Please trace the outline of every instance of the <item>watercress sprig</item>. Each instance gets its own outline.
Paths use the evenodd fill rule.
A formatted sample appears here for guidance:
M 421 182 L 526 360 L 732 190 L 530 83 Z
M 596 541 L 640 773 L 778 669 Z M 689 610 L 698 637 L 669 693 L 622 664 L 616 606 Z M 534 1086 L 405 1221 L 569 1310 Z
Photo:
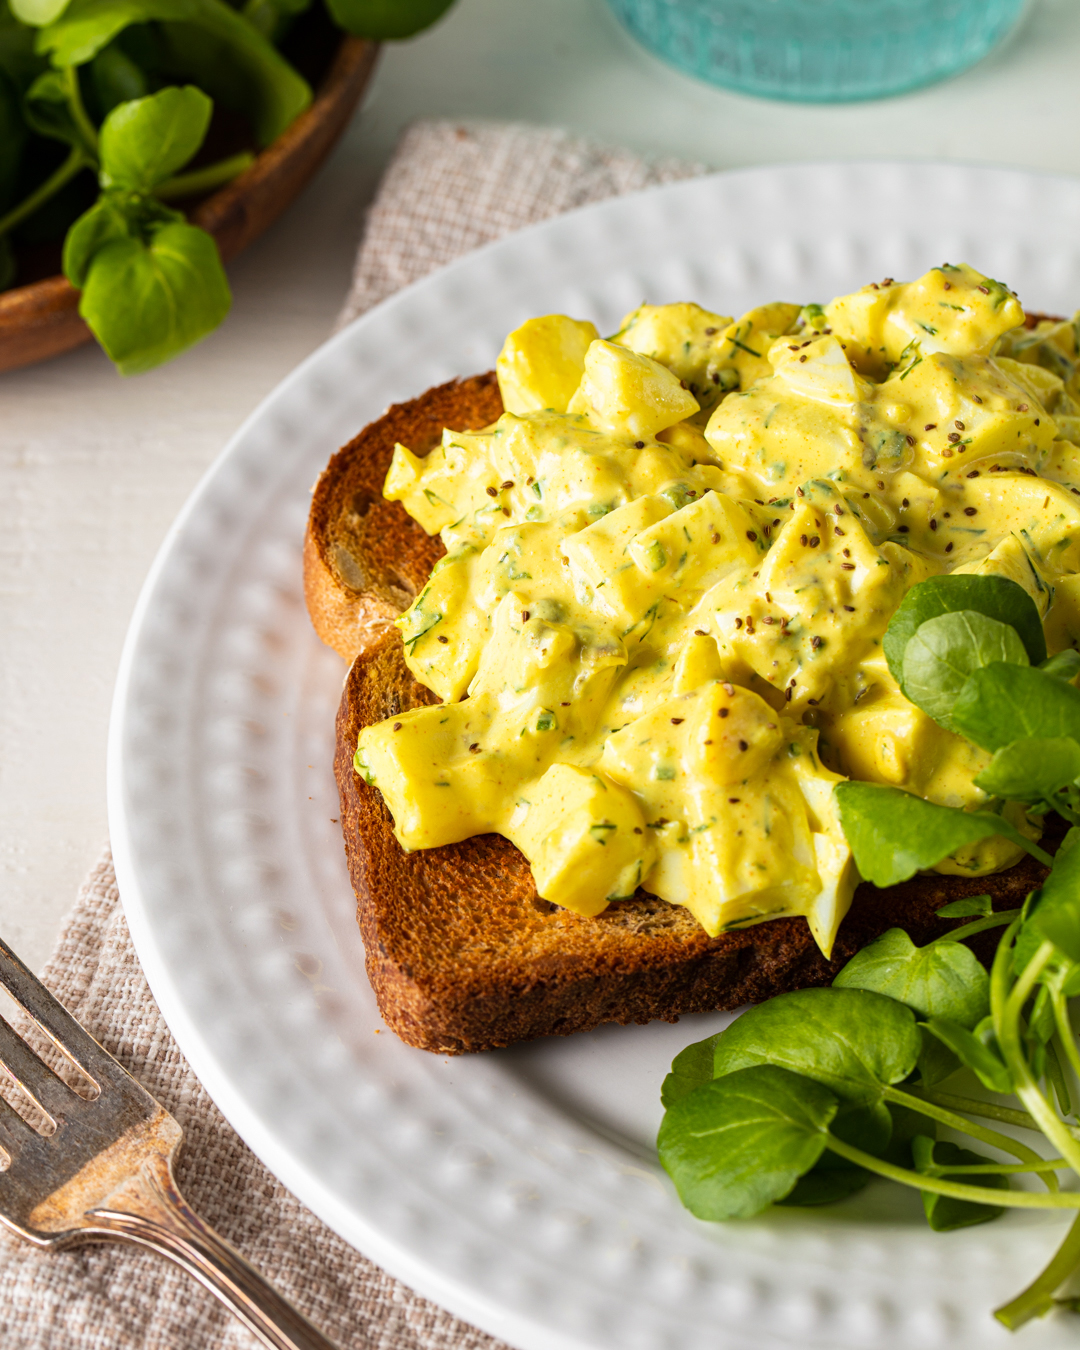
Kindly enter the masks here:
M 914 587 L 892 620 L 883 643 L 887 662 L 907 696 L 937 721 L 994 755 L 976 781 L 990 797 L 978 812 L 941 806 L 884 786 L 846 781 L 835 788 L 841 821 L 861 876 L 879 886 L 894 885 L 983 837 L 1005 835 L 1048 869 L 1045 879 L 1019 909 L 994 914 L 988 895 L 956 901 L 938 911 L 940 918 L 969 920 L 919 948 L 902 929 L 891 929 L 846 963 L 829 988 L 789 992 L 747 1011 L 725 1031 L 681 1052 L 661 1091 L 666 1112 L 658 1140 L 660 1156 L 686 1206 L 701 1218 L 718 1219 L 754 1214 L 774 1203 L 822 1203 L 842 1198 L 874 1175 L 921 1191 L 928 1224 L 939 1231 L 990 1221 L 1010 1208 L 1077 1210 L 1080 1194 L 1061 1186 L 1062 1173 L 1080 1179 L 1080 1137 L 1066 1071 L 1080 1078 L 1080 1047 L 1070 1021 L 1068 999 L 1080 993 L 1080 693 L 1072 684 L 1080 669 L 1077 652 L 1047 656 L 1038 610 L 1020 586 L 1001 577 L 938 577 Z M 1080 1311 L 1080 1301 L 1055 1295 L 1080 1265 L 1080 1214 L 1042 1274 L 995 1314 L 1011 1330 L 1057 1306 Z M 1071 827 L 1054 856 L 1032 841 L 1009 802 L 1036 816 L 1054 809 Z M 1018 1100 L 1015 1106 L 940 1089 L 939 1083 L 967 1070 L 989 1091 Z M 1002 928 L 989 974 L 964 942 Z M 1050 1157 L 983 1121 L 1043 1135 Z M 943 1126 L 998 1152 L 984 1155 L 936 1137 Z M 1013 1189 L 1011 1178 L 1027 1176 L 1034 1189 Z
M 64 252 L 64 274 L 81 290 L 80 311 L 121 373 L 129 374 L 149 368 L 202 338 L 220 323 L 230 307 L 230 292 L 213 239 L 156 198 L 153 190 L 189 161 L 203 141 L 211 115 L 212 101 L 196 87 L 167 87 L 156 94 L 117 106 L 102 123 L 99 144 L 101 198 L 69 230 Z

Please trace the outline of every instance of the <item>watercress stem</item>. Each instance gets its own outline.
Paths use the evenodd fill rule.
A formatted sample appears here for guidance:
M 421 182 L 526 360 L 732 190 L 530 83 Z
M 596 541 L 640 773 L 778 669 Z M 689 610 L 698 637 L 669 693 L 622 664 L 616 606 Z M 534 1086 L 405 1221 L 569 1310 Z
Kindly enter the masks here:
M 1041 1155 L 1007 1135 L 977 1124 L 941 1106 L 914 1096 L 903 1090 L 886 1086 L 883 1095 L 885 1099 L 915 1110 L 948 1126 L 963 1132 L 983 1142 L 1013 1155 L 1025 1163 L 1039 1165 L 1043 1162 Z
M 973 921 L 949 932 L 936 940 L 938 942 L 952 942 L 964 940 L 984 931 L 1009 924 L 1021 911 L 1014 909 L 993 914 Z
M 1061 1039 L 1056 1033 L 1046 1044 L 1046 1077 L 1053 1090 L 1060 1114 L 1065 1117 L 1072 1112 L 1071 1098 L 1055 1043 Z
M 1037 1165 L 1028 1163 L 937 1166 L 931 1170 L 930 1175 L 949 1175 L 974 1174 L 1003 1175 L 1048 1172 L 1064 1169 L 1067 1165 L 1064 1159 L 1055 1158 L 1041 1161 Z
M 255 155 L 245 151 L 183 174 L 175 175 L 154 187 L 154 195 L 163 201 L 206 193 L 230 181 L 252 165 L 255 161 Z
M 1049 869 L 1053 868 L 1054 860 L 1053 856 L 1029 840 L 1025 840 L 1024 846 L 1029 854 Z M 1024 838 L 1019 831 L 1015 831 L 1013 836 L 1018 844 Z
M 1047 868 L 1052 868 L 1054 864 L 1053 856 L 1048 853 L 1003 819 L 1001 833 L 1023 848 Z
M 911 1094 L 953 1109 L 1037 1132 L 1039 1127 L 1029 1113 L 978 1099 L 916 1087 L 905 1089 Z M 1066 1126 L 1074 1138 L 1080 1140 L 1080 1127 Z
M 1062 817 L 1074 825 L 1080 825 L 1080 817 L 1068 806 L 1064 797 L 1059 792 L 1053 794 L 1051 801 L 1054 808 Z
M 921 1190 L 996 1207 L 1040 1209 L 1080 1209 L 1080 1193 L 1053 1193 L 1001 1190 L 951 1182 L 888 1163 L 843 1141 L 826 1131 L 826 1145 L 829 1150 L 865 1169 L 905 1185 Z
M 995 1028 L 998 1026 L 1012 982 L 1012 953 L 1013 945 L 1022 920 L 1018 917 L 1014 920 L 1000 940 L 993 959 L 990 975 L 990 1008 Z
M 54 173 L 18 204 L 0 218 L 0 237 L 8 233 L 35 212 L 89 163 L 81 149 L 74 147 Z
M 1042 972 L 1055 955 L 1056 949 L 1053 943 L 1047 941 L 1042 943 L 1021 974 L 1002 1006 L 994 1011 L 994 1027 L 1000 1049 L 1012 1077 L 1016 1094 L 1031 1114 L 1042 1131 L 1076 1172 L 1080 1173 L 1080 1145 L 1054 1110 L 1036 1083 L 1023 1052 L 1020 1029 L 1020 1014 Z
M 1080 1050 L 1069 1018 L 1067 1000 L 1061 989 L 1053 989 L 1051 993 L 1051 1003 L 1058 1032 L 1058 1038 L 1067 1061 L 1075 1074 L 1080 1078 Z
M 1048 1265 L 1030 1285 L 1007 1304 L 995 1310 L 994 1316 L 1009 1329 L 1015 1331 L 1033 1317 L 1045 1315 L 1053 1307 L 1053 1295 L 1080 1263 L 1080 1214 L 1071 1225 L 1063 1242 Z
M 68 104 L 73 119 L 86 144 L 96 156 L 99 145 L 98 132 L 86 111 L 82 98 L 77 66 L 69 66 L 66 71 L 66 80 L 68 88 Z

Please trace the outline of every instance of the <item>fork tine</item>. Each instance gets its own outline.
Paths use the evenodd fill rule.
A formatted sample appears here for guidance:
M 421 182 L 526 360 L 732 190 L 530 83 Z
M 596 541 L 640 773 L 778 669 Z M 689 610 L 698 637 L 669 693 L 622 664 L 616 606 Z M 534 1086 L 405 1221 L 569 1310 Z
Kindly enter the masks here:
M 34 1100 L 42 1110 L 56 1121 L 56 1117 L 69 1115 L 87 1104 L 46 1065 L 36 1055 L 6 1020 L 0 1017 L 0 1063 Z
M 135 1089 L 149 1100 L 149 1094 L 128 1074 L 114 1057 L 104 1050 L 29 970 L 4 941 L 0 938 L 0 984 L 30 1016 L 61 1051 L 76 1062 L 103 1090 L 107 1084 Z
M 13 1161 L 17 1159 L 24 1145 L 42 1139 L 37 1133 L 4 1099 L 0 1097 L 0 1146 L 6 1151 Z M 4 1172 L 0 1172 L 1 1178 Z

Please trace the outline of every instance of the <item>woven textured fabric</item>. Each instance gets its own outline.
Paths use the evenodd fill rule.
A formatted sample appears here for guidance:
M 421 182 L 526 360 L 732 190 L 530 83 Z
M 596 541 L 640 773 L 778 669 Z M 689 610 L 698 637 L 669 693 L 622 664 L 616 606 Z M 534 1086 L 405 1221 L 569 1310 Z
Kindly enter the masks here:
M 371 210 L 348 298 L 336 324 L 339 328 L 381 300 L 467 252 L 522 227 L 587 204 L 643 188 L 684 179 L 705 172 L 704 166 L 669 160 L 651 161 L 556 129 L 478 121 L 420 121 L 406 130 Z
M 82 889 L 42 977 L 73 1014 L 177 1118 L 185 1133 L 177 1181 L 193 1207 L 341 1347 L 353 1350 L 507 1350 L 499 1343 L 413 1293 L 343 1242 L 281 1186 L 233 1132 L 190 1070 L 155 1005 L 132 945 L 120 905 L 110 854 L 106 853 Z M 338 326 L 403 286 L 486 241 L 571 208 L 635 189 L 691 176 L 696 167 L 670 162 L 655 164 L 549 129 L 503 124 L 426 122 L 407 130 L 373 204 L 352 287 Z M 196 1282 L 154 1254 L 117 1246 L 96 1246 L 48 1256 L 0 1231 L 0 1347 L 10 1350 L 251 1350 L 257 1342 Z

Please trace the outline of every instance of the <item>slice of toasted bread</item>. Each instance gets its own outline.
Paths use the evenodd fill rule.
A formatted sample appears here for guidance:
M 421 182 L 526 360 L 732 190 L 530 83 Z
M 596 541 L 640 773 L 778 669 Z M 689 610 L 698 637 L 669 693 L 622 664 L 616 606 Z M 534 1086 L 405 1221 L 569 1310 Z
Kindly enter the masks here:
M 642 892 L 589 919 L 539 899 L 526 859 L 508 840 L 489 834 L 456 845 L 406 854 L 394 838 L 392 820 L 378 790 L 361 781 L 352 766 L 360 728 L 434 699 L 405 666 L 400 636 L 391 624 L 422 586 L 443 549 L 396 504 L 383 500 L 381 490 L 396 440 L 423 454 L 438 441 L 442 428 L 475 429 L 492 423 L 503 410 L 493 373 L 439 386 L 409 403 L 392 407 L 334 456 L 315 489 L 305 544 L 305 589 L 313 623 L 322 640 L 352 662 L 338 714 L 335 764 L 345 845 L 372 985 L 387 1024 L 410 1045 L 446 1054 L 488 1049 L 543 1035 L 570 1034 L 607 1022 L 642 1023 L 697 1011 L 731 1009 L 790 989 L 828 982 L 853 953 L 891 926 L 902 926 L 920 944 L 946 928 L 935 912 L 949 900 L 990 892 L 998 908 L 1017 904 L 1045 873 L 1030 858 L 996 877 L 925 876 L 886 890 L 860 885 L 829 962 L 820 954 L 802 918 L 777 919 L 710 939 L 688 911 Z
M 778 919 L 710 938 L 687 910 L 639 891 L 633 899 L 615 902 L 596 918 L 582 917 L 539 899 L 526 858 L 502 836 L 484 834 L 455 845 L 406 854 L 394 838 L 392 819 L 377 788 L 367 785 L 353 770 L 353 755 L 361 727 L 435 700 L 406 667 L 399 633 L 389 629 L 356 659 L 347 677 L 337 721 L 336 771 L 345 844 L 372 985 L 386 1023 L 408 1044 L 443 1053 L 489 1049 L 548 1034 L 566 1035 L 602 1024 L 675 1020 L 683 1013 L 735 1008 L 795 988 L 829 982 L 850 955 L 892 926 L 902 926 L 919 945 L 947 927 L 934 913 L 947 901 L 991 891 L 999 908 L 1019 903 L 1045 873 L 1031 858 L 994 877 L 925 876 L 883 891 L 862 884 L 840 930 L 831 962 L 822 957 L 803 918 Z

